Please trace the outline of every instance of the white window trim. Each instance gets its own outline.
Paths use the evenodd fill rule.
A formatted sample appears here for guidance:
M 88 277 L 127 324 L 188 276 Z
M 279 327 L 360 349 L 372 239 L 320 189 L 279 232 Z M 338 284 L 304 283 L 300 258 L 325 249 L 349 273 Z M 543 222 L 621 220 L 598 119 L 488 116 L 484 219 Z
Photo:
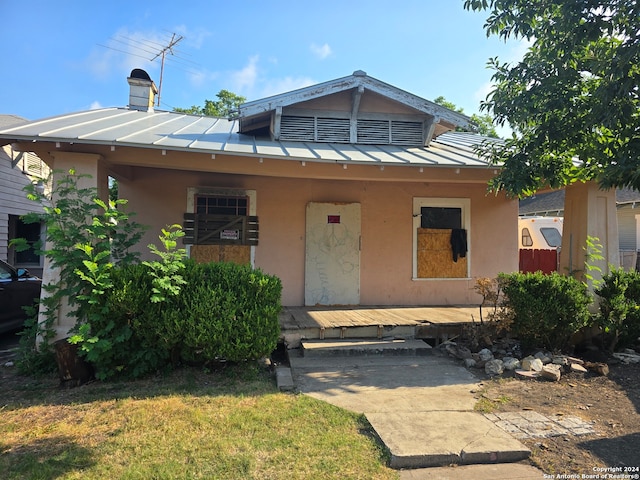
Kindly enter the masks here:
M 195 197 L 198 195 L 223 196 L 232 197 L 249 197 L 249 216 L 257 216 L 257 197 L 256 190 L 252 190 L 232 188 L 210 187 L 187 187 L 187 213 L 195 213 Z M 255 268 L 255 245 L 250 245 L 250 258 L 251 266 Z M 186 245 L 187 257 L 190 257 L 191 245 Z
M 421 224 L 421 207 L 434 207 L 457 208 L 461 208 L 461 220 L 462 226 L 467 232 L 467 273 L 466 279 L 470 279 L 471 251 L 470 220 L 471 214 L 470 203 L 470 199 L 466 198 L 440 198 L 414 197 L 413 202 L 413 247 L 412 251 L 413 265 L 412 280 L 417 281 L 434 281 L 459 280 L 459 278 L 424 278 L 418 277 L 417 272 L 418 267 L 417 264 L 417 230 Z

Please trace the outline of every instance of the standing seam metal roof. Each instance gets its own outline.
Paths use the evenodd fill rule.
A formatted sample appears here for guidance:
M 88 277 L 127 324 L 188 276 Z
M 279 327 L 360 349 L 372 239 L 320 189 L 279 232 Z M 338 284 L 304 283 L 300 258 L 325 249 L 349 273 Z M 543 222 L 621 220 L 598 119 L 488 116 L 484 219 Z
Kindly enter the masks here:
M 454 132 L 445 133 L 433 140 L 429 147 L 405 147 L 396 145 L 343 144 L 310 142 L 279 141 L 237 133 L 239 121 L 162 111 L 148 112 L 114 107 L 68 114 L 22 124 L 0 130 L 0 139 L 11 141 L 41 141 L 123 146 L 142 148 L 158 148 L 180 151 L 227 154 L 308 161 L 316 161 L 344 163 L 460 167 L 486 167 L 489 163 L 474 153 L 474 147 L 485 141 L 499 141 L 472 133 Z

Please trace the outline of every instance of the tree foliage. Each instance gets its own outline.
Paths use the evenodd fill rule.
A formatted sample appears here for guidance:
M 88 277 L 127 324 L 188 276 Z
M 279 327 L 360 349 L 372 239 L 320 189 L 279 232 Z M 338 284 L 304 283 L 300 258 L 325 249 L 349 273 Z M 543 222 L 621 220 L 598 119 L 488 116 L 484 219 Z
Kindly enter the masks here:
M 531 45 L 521 61 L 512 65 L 494 58 L 489 61 L 495 87 L 481 106 L 481 110 L 490 112 L 498 125 L 510 124 L 515 134 L 503 144 L 485 145 L 482 150 L 494 163 L 503 165 L 502 172 L 490 183 L 493 190 L 503 190 L 514 196 L 528 195 L 545 186 L 559 188 L 576 181 L 598 180 L 602 188 L 623 187 L 640 188 L 640 4 L 635 0 L 466 0 L 464 6 L 468 10 L 489 12 L 485 25 L 487 36 L 495 35 L 505 40 L 512 38 L 527 40 Z
M 246 101 L 246 98 L 224 89 L 215 94 L 218 100 L 205 100 L 204 106 L 193 106 L 189 108 L 174 108 L 174 111 L 184 113 L 218 117 L 233 117 L 236 113 L 240 105 Z
M 489 137 L 498 138 L 499 136 L 493 123 L 491 115 L 487 114 L 482 115 L 474 113 L 470 118 L 477 128 L 477 133 Z M 453 103 L 446 100 L 442 95 L 433 100 L 437 104 L 459 113 L 464 113 L 464 110 Z

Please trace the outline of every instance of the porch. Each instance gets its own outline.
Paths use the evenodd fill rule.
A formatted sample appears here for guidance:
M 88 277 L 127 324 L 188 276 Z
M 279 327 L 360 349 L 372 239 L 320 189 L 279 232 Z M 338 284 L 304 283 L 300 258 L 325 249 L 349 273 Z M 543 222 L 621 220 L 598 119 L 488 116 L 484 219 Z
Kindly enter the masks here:
M 283 338 L 289 344 L 294 344 L 302 339 L 389 338 L 412 338 L 423 339 L 434 345 L 460 335 L 465 324 L 480 321 L 480 307 L 476 306 L 353 306 L 327 307 L 283 307 L 279 319 Z

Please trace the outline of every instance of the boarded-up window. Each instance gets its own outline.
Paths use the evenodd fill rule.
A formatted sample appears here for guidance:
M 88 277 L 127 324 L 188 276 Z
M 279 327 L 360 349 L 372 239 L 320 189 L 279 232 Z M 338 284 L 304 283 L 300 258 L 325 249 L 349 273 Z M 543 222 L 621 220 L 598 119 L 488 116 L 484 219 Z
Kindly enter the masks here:
M 417 253 L 418 275 L 419 278 L 465 278 L 467 275 L 467 261 L 466 257 L 458 257 L 454 263 L 451 242 L 452 229 L 440 229 L 418 228 L 418 249 Z
M 455 278 L 467 278 L 469 274 L 468 241 L 468 231 L 470 223 L 470 200 L 463 198 L 414 198 L 413 205 L 413 212 L 416 219 L 414 223 L 415 230 L 414 277 L 426 279 Z

